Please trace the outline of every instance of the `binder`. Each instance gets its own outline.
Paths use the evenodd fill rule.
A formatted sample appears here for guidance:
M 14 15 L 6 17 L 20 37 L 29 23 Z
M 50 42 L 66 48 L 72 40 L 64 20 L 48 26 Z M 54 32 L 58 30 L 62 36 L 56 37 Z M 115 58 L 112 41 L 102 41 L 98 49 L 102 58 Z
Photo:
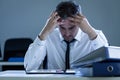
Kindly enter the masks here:
M 110 76 L 108 77 L 112 76 L 110 77 L 115 76 L 120 76 L 120 61 L 108 61 L 106 62 L 97 62 L 93 64 L 93 76 L 99 77 L 101 76 L 105 77 L 103 76 Z
M 94 63 L 103 61 L 108 60 L 112 60 L 110 59 L 114 60 L 112 59 L 116 60 L 120 60 L 120 47 L 114 46 L 106 46 L 108 47 L 104 46 L 102 47 L 101 47 L 89 53 L 78 60 L 73 63 L 75 63 L 74 67 L 83 67 L 92 66 L 93 64 Z

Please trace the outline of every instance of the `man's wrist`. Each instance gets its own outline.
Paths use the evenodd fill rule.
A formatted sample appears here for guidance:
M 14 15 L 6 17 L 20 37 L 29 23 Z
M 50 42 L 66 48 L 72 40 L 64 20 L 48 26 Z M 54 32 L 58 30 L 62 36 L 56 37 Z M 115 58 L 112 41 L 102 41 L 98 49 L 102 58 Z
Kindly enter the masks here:
M 89 26 L 89 29 L 88 27 L 85 33 L 87 33 L 90 39 L 91 40 L 92 40 L 96 39 L 97 35 L 97 34 L 93 28 Z
M 96 39 L 98 35 L 96 34 L 89 39 L 92 40 Z
M 45 40 L 45 38 L 40 35 L 38 35 L 38 38 L 41 40 Z
M 94 30 L 90 30 L 89 33 L 87 33 L 90 39 L 91 40 L 92 40 L 96 39 L 97 35 L 97 34 Z

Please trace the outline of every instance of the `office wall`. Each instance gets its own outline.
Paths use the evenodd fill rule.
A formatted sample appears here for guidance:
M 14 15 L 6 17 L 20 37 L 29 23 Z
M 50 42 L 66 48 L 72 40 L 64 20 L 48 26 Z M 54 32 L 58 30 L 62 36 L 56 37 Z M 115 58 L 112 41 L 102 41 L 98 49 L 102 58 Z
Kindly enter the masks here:
M 9 38 L 28 37 L 35 39 L 43 27 L 50 13 L 54 10 L 56 5 L 61 1 L 59 0 L 0 0 L 0 43 L 2 47 L 2 51 L 3 53 L 4 44 L 5 40 Z M 119 17 L 120 12 L 120 8 L 119 10 L 120 4 L 119 6 L 120 0 L 75 0 L 78 1 L 76 2 L 81 4 L 83 14 L 87 17 L 92 26 L 96 28 L 96 29 L 100 29 L 103 31 L 107 38 L 110 44 L 110 45 L 119 46 L 120 46 L 119 29 L 120 31 L 119 25 L 120 21 L 119 23 L 120 15 Z

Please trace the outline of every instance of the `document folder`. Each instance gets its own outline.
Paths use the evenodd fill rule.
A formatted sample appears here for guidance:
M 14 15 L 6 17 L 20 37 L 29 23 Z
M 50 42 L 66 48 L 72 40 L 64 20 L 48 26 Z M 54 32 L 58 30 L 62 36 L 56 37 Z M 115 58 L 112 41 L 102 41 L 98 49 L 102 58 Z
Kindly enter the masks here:
M 116 60 L 120 60 L 120 47 L 112 46 L 106 46 L 108 47 L 102 46 L 104 47 L 101 47 L 89 53 L 78 60 L 74 62 L 76 64 L 72 67 L 76 66 L 74 67 L 81 67 L 92 66 L 93 63 L 98 62 L 104 61 L 107 60 L 115 59 Z
M 120 76 L 120 61 L 115 61 L 117 62 L 98 62 L 93 64 L 93 76 L 98 76 L 96 77 L 103 76 Z

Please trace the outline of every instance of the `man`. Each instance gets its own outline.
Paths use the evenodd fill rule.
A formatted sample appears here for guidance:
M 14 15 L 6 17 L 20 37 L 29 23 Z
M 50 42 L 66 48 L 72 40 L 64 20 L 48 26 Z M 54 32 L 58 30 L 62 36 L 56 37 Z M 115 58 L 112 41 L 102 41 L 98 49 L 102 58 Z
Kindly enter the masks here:
M 74 66 L 76 61 L 80 59 L 82 57 L 94 50 L 102 46 L 107 46 L 108 44 L 108 43 L 103 33 L 99 30 L 95 30 L 89 23 L 87 19 L 81 12 L 81 10 L 80 5 L 78 5 L 71 1 L 65 1 L 58 4 L 55 11 L 51 14 L 45 25 L 43 29 L 32 44 L 30 45 L 28 50 L 26 53 L 24 61 L 24 66 L 26 70 L 32 70 L 39 69 L 46 55 L 47 55 L 47 68 L 50 69 L 64 69 L 62 70 L 68 69 L 72 69 L 77 68 Z M 69 51 L 66 52 L 66 48 L 68 48 L 67 42 L 68 44 L 69 42 Z M 66 53 L 69 52 L 69 53 L 67 56 Z M 66 66 L 70 66 L 67 69 Z M 69 62 L 65 61 L 68 60 L 69 60 Z M 67 62 L 67 65 L 66 64 Z

